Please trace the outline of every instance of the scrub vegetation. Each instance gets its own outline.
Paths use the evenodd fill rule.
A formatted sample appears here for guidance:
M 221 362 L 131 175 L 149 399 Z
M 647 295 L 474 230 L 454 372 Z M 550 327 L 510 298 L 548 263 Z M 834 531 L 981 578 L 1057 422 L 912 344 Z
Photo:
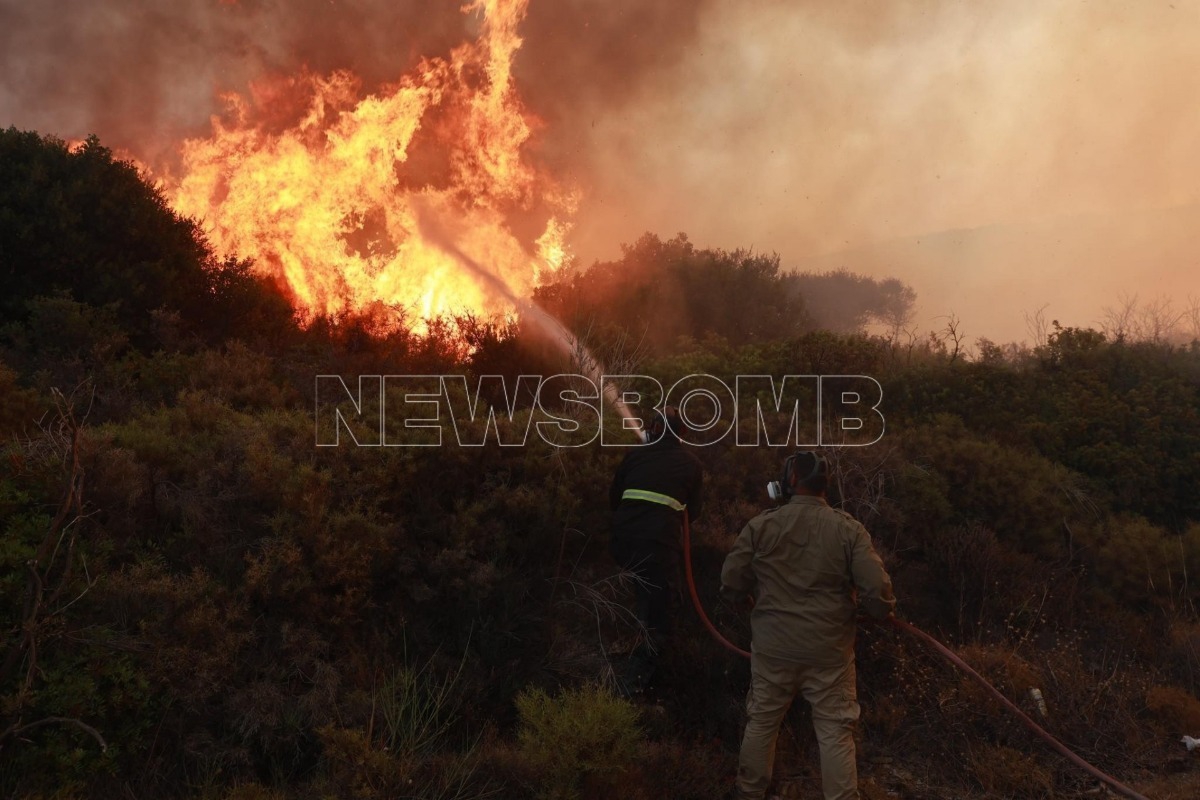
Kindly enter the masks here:
M 382 374 L 549 375 L 570 366 L 517 322 L 463 318 L 413 325 L 401 308 L 297 324 L 289 303 L 242 262 L 215 257 L 196 223 L 176 218 L 153 187 L 93 139 L 72 153 L 59 141 L 9 129 L 0 139 L 0 615 L 0 796 L 18 798 L 195 798 L 233 800 L 417 798 L 722 798 L 732 785 L 749 666 L 713 642 L 683 601 L 678 635 L 651 695 L 633 704 L 611 693 L 612 668 L 637 635 L 628 608 L 633 593 L 607 557 L 607 487 L 620 450 L 552 448 L 533 436 L 524 448 L 383 448 L 314 446 L 314 375 Z M 1133 339 L 1055 323 L 1036 347 L 963 342 L 956 321 L 930 334 L 907 333 L 913 295 L 903 284 L 835 273 L 794 277 L 772 256 L 711 250 L 646 235 L 615 261 L 572 270 L 538 296 L 607 362 L 669 382 L 682 375 L 869 374 L 882 383 L 887 432 L 876 446 L 834 450 L 838 478 L 832 499 L 865 522 L 894 577 L 901 615 L 940 638 L 1080 755 L 1155 798 L 1197 797 L 1200 769 L 1178 740 L 1200 734 L 1200 438 L 1200 344 Z M 1094 797 L 1095 784 L 1051 752 L 963 676 L 891 628 L 865 626 L 858 641 L 864 798 Z M 692 530 L 700 596 L 719 627 L 744 646 L 748 624 L 717 598 L 718 566 L 741 525 L 768 503 L 763 489 L 782 464 L 781 451 L 727 444 L 697 449 L 707 469 L 707 512 Z M 816 746 L 804 708 L 793 708 L 781 734 L 777 773 L 786 796 L 815 797 Z M 1045 697 L 1045 718 L 1029 695 L 1034 687 Z

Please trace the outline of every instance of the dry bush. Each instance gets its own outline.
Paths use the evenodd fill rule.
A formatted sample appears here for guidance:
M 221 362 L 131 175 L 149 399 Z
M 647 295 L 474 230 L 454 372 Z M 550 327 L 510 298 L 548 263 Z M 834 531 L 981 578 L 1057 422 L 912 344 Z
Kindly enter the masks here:
M 366 800 L 386 791 L 396 791 L 405 786 L 412 766 L 373 743 L 365 731 L 329 726 L 316 731 L 322 749 L 323 763 L 328 793 L 339 800 Z
M 1200 735 L 1200 700 L 1186 690 L 1173 686 L 1156 685 L 1149 688 L 1145 698 L 1146 707 L 1154 723 L 1166 733 L 1174 735 L 1183 734 Z
M 968 748 L 979 742 L 1010 743 L 1029 739 L 1019 721 L 973 679 L 947 665 L 930 676 L 934 693 L 932 708 L 926 706 L 922 713 L 929 717 L 928 724 L 931 728 L 940 729 Z M 1038 715 L 1028 695 L 1028 689 L 1042 684 L 1041 672 L 1010 648 L 976 645 L 959 650 L 960 657 L 1008 698 L 1034 716 Z
M 1073 610 L 1075 582 L 1070 574 L 1061 569 L 1056 570 L 1040 559 L 1019 551 L 998 539 L 994 531 L 983 525 L 972 523 L 944 530 L 927 544 L 928 555 L 935 566 L 938 583 L 925 589 L 943 598 L 944 607 L 952 607 L 958 636 L 964 641 L 1002 631 L 1013 637 L 1023 636 L 1046 621 L 1048 610 L 1069 618 Z
M 880 628 L 861 637 L 858 651 L 859 699 L 862 710 L 862 726 L 864 735 L 872 738 L 882 734 L 886 744 L 899 747 L 911 754 L 929 754 L 932 743 L 961 735 L 961 731 L 951 730 L 948 726 L 960 725 L 961 720 L 947 718 L 940 696 L 946 675 L 945 668 L 914 645 L 896 635 L 889 636 Z
M 281 790 L 267 788 L 257 783 L 245 783 L 233 787 L 223 800 L 287 800 L 287 795 Z
M 909 706 L 897 698 L 885 695 L 877 695 L 869 705 L 863 705 L 861 717 L 863 724 L 873 732 L 878 732 L 886 739 L 893 739 L 908 719 L 909 713 Z
M 972 776 L 989 796 L 1000 796 L 1008 798 L 1045 798 L 1054 796 L 1054 773 L 1032 756 L 1002 745 L 984 745 L 971 749 L 968 762 Z
M 1109 771 L 1120 771 L 1153 763 L 1160 743 L 1149 735 L 1141 718 L 1150 677 L 1142 666 L 1120 650 L 1106 649 L 1085 649 L 1074 643 L 1064 643 L 1042 656 L 1046 683 L 1041 687 L 1050 710 L 1050 719 L 1046 724 L 1047 729 L 1086 759 Z
M 1200 796 L 1200 774 L 1193 773 L 1158 777 L 1146 782 L 1140 782 L 1132 784 L 1132 788 L 1147 797 L 1156 800 L 1194 800 Z
M 360 730 L 328 726 L 317 730 L 323 753 L 324 773 L 309 786 L 314 795 L 331 800 L 390 800 L 394 798 L 421 798 L 425 800 L 479 800 L 495 796 L 496 790 L 480 769 L 480 758 L 473 746 L 461 752 L 448 750 L 421 755 L 412 752 L 394 751 L 376 741 Z
M 715 800 L 726 797 L 737 769 L 736 756 L 715 739 L 692 742 L 666 741 L 649 743 L 643 748 L 639 761 L 639 767 L 631 777 L 628 787 L 621 787 L 621 797 L 670 798 L 674 800 Z
M 963 659 L 1001 691 L 1011 698 L 1023 697 L 1032 688 L 1042 686 L 1043 676 L 1037 668 L 1019 655 L 1015 650 L 1003 647 L 994 647 L 975 645 L 963 649 L 958 653 Z M 972 680 L 971 687 L 979 687 Z M 978 689 L 982 698 L 982 689 Z
M 1173 665 L 1175 677 L 1194 692 L 1200 689 L 1200 624 L 1191 621 L 1177 620 L 1170 623 L 1168 630 L 1168 642 L 1169 650 L 1167 654 L 1166 663 Z
M 932 784 L 956 788 L 959 797 L 969 796 L 959 765 L 970 763 L 972 777 L 989 796 L 1044 797 L 1051 794 L 1059 761 L 1019 720 L 975 683 L 914 643 L 898 637 L 870 637 L 859 653 L 864 735 L 885 752 L 904 752 L 907 767 Z M 1129 655 L 1109 650 L 1084 648 L 1075 642 L 1061 642 L 1049 650 L 1017 649 L 1011 646 L 979 645 L 958 649 L 959 656 L 1046 729 L 1087 760 L 1118 776 L 1159 767 L 1178 738 L 1153 735 L 1146 723 L 1148 675 Z M 1033 686 L 1042 689 L 1049 711 L 1042 719 L 1028 693 Z

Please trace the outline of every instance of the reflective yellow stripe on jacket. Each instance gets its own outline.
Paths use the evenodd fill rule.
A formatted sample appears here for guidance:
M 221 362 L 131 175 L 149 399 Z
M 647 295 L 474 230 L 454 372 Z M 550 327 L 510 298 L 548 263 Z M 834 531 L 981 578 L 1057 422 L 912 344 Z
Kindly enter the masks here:
M 622 494 L 622 500 L 641 500 L 656 503 L 667 506 L 676 511 L 682 511 L 687 507 L 674 498 L 664 494 L 646 490 L 630 489 L 625 489 Z

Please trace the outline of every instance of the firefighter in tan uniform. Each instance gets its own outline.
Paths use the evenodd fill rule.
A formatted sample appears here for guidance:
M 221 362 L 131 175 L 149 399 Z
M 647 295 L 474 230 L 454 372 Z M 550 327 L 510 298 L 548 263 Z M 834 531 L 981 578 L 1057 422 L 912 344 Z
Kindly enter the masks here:
M 748 719 L 741 745 L 736 795 L 743 800 L 763 799 L 771 779 L 776 739 L 781 722 L 797 692 L 810 703 L 820 752 L 822 782 L 825 800 L 850 800 L 858 797 L 854 731 L 858 716 L 854 647 L 857 611 L 861 609 L 881 620 L 891 614 L 895 604 L 891 582 L 865 528 L 848 514 L 829 506 L 824 497 L 828 479 L 828 464 L 819 453 L 803 450 L 786 459 L 782 483 L 772 485 L 772 495 L 790 496 L 786 503 L 751 520 L 740 533 L 722 568 L 722 590 L 729 597 L 753 599 L 751 681 L 747 704 Z

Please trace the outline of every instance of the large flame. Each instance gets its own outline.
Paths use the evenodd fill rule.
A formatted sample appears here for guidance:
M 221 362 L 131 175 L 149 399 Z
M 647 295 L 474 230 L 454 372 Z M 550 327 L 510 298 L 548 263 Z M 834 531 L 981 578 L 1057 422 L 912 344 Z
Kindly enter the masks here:
M 541 271 L 557 269 L 566 257 L 564 242 L 573 196 L 533 167 L 522 150 L 531 135 L 531 124 L 514 89 L 511 66 L 522 39 L 516 34 L 528 0 L 478 0 L 463 10 L 481 15 L 480 37 L 453 50 L 448 57 L 424 59 L 413 74 L 364 98 L 357 77 L 347 72 L 261 81 L 252 86 L 251 97 L 228 95 L 229 114 L 213 120 L 213 136 L 184 142 L 182 176 L 167 187 L 176 210 L 201 221 L 218 251 L 252 257 L 258 267 L 289 288 L 299 308 L 314 315 L 364 310 L 380 302 L 399 306 L 417 318 L 464 311 L 490 313 L 512 310 L 507 295 L 526 295 Z M 484 266 L 509 292 L 496 291 L 496 281 L 483 281 L 451 254 L 457 249 Z M 539 236 L 523 245 L 509 223 L 520 213 L 533 218 Z M 453 247 L 429 238 L 429 216 Z

